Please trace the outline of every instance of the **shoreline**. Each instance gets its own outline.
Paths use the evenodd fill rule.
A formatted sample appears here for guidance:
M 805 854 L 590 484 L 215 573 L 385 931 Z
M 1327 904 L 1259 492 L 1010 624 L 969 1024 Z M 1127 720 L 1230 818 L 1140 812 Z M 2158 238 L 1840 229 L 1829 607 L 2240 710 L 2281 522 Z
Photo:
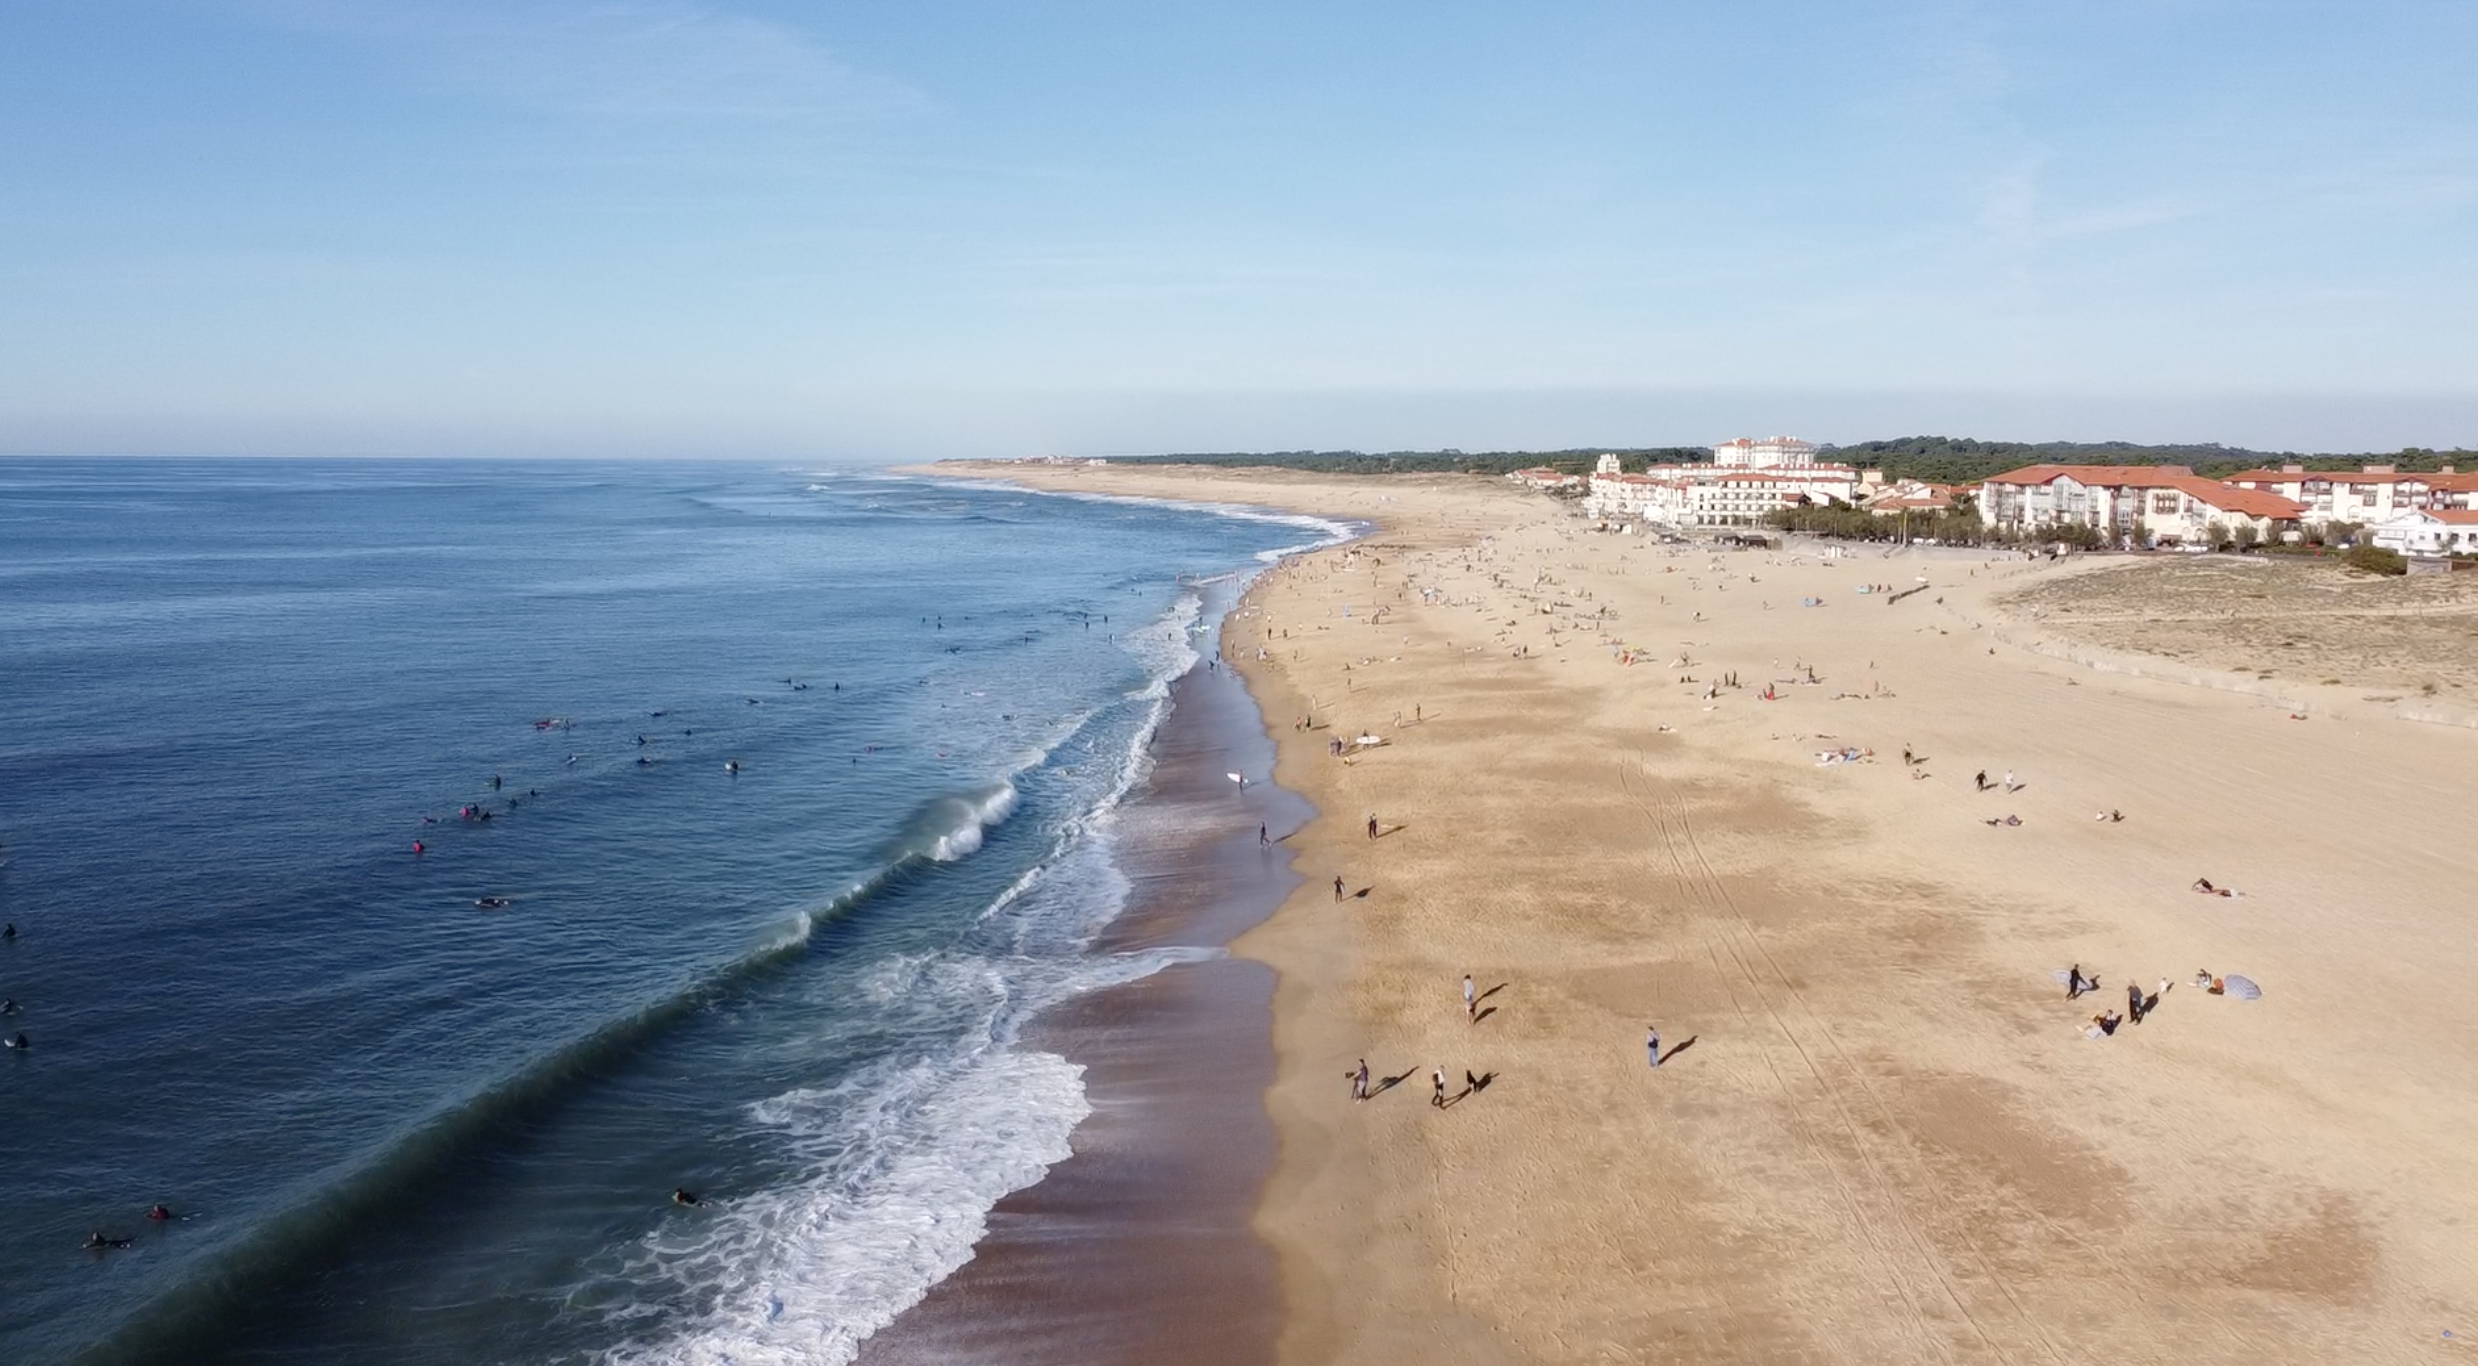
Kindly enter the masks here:
M 1218 951 L 1273 910 L 1299 881 L 1281 847 L 1258 848 L 1256 824 L 1283 838 L 1313 814 L 1303 800 L 1263 778 L 1274 760 L 1265 720 L 1239 676 L 1214 666 L 1204 641 L 1197 664 L 1171 683 L 1168 709 L 1148 748 L 1149 776 L 1122 809 L 1116 860 L 1131 882 L 1128 905 L 1093 947 L 1101 955 L 1174 947 L 1216 952 L 1061 1004 L 1028 1026 L 1023 1045 L 1058 1053 L 1081 1066 L 1092 1113 L 1071 1136 L 1073 1154 L 995 1205 L 971 1259 L 860 1347 L 858 1366 L 909 1366 L 954 1362 L 1254 1366 L 1270 1360 L 1282 1316 L 1273 1255 L 1250 1225 L 1275 1159 L 1275 1132 L 1258 1099 L 1272 1080 L 1272 974 L 1264 965 Z M 1231 610 L 1235 584 L 1205 584 L 1207 622 Z M 1253 776 L 1243 793 L 1225 778 L 1226 770 Z

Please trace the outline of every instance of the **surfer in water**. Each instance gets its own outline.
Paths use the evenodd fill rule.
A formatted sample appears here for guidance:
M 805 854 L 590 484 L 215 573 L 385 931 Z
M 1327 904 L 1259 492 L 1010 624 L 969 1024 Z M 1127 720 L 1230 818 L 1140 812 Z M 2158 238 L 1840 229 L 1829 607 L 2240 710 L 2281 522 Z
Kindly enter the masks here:
M 675 1205 L 686 1207 L 695 1207 L 700 1205 L 700 1200 L 694 1193 L 684 1188 L 674 1189 L 671 1198 Z
M 495 896 L 485 896 L 476 899 L 474 903 L 477 908 L 489 910 L 502 909 L 507 907 L 512 903 L 507 898 Z
M 158 1222 L 169 1221 L 175 1218 L 174 1214 L 164 1204 L 156 1203 L 149 1208 L 146 1216 L 149 1220 Z
M 132 1240 L 127 1238 L 118 1238 L 108 1237 L 99 1230 L 92 1233 L 82 1246 L 87 1250 L 126 1249 L 132 1247 Z
M 8 1049 L 19 1051 L 27 1051 L 30 1047 L 28 1037 L 21 1031 L 11 1038 L 4 1041 Z

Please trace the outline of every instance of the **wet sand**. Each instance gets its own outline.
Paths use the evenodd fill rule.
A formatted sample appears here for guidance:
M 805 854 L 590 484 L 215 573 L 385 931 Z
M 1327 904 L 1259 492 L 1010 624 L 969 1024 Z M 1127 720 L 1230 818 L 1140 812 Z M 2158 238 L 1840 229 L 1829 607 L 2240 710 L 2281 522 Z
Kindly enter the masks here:
M 1094 1112 L 1073 1134 L 1074 1155 L 996 1207 L 972 1260 L 862 1348 L 861 1366 L 972 1362 L 1067 1366 L 1178 1362 L 1209 1366 L 1258 1366 L 1272 1359 L 1280 1318 L 1273 1251 L 1249 1226 L 1276 1151 L 1261 1095 L 1272 1082 L 1271 970 L 1261 963 L 1218 955 L 1076 999 L 1037 1021 L 1027 1041 L 1081 1063 Z M 1259 823 L 1278 839 L 1308 818 L 1306 803 L 1264 781 L 1274 753 L 1254 704 L 1236 675 L 1201 664 L 1172 686 L 1172 706 L 1153 741 L 1151 776 L 1121 811 L 1119 861 L 1133 884 L 1128 909 L 1099 946 L 1108 953 L 1179 945 L 1216 949 L 1269 914 L 1298 882 L 1280 848 L 1259 848 Z M 1255 777 L 1244 793 L 1224 776 L 1234 770 Z

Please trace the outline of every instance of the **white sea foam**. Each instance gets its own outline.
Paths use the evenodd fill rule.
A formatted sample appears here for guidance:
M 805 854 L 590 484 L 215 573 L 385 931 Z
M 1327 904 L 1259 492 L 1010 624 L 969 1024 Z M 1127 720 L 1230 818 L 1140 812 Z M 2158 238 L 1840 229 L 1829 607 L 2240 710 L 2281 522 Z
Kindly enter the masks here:
M 1003 822 L 1018 805 L 1019 793 L 1011 781 L 1003 779 L 990 788 L 968 796 L 939 799 L 931 808 L 935 831 L 923 852 L 935 862 L 952 862 L 971 854 L 983 845 L 986 830 Z
M 969 1259 L 992 1206 L 1069 1154 L 1068 1135 L 1089 1111 L 1077 1066 L 1051 1053 L 987 1048 L 959 1063 L 918 1063 L 865 1070 L 835 1087 L 791 1091 L 753 1107 L 750 1122 L 779 1134 L 818 1179 L 759 1192 L 719 1207 L 710 1219 L 678 1221 L 646 1245 L 633 1272 L 683 1289 L 699 1308 L 661 1340 L 627 1342 L 606 1355 L 613 1366 L 653 1363 L 683 1366 L 839 1366 L 852 1360 L 861 1343 Z
M 1078 1067 L 1053 1054 L 1016 1048 L 1016 1027 L 1039 1010 L 1076 995 L 1223 954 L 1220 949 L 1164 948 L 1093 957 L 1092 938 L 1124 909 L 1131 886 L 1114 859 L 1119 809 L 1151 770 L 1151 744 L 1168 708 L 1168 682 L 1195 665 L 1203 599 L 1187 591 L 1159 618 L 1120 637 L 1144 668 L 1148 684 L 1131 696 L 1142 708 L 1118 763 L 1056 828 L 1052 850 L 1001 891 L 982 914 L 977 945 L 900 954 L 872 967 L 857 990 L 879 1012 L 921 1011 L 978 1022 L 946 1049 L 868 1065 L 830 1087 L 795 1089 L 750 1108 L 748 1124 L 786 1146 L 801 1179 L 723 1203 L 707 1218 L 674 1221 L 638 1247 L 625 1269 L 648 1312 L 613 1309 L 614 1322 L 650 1325 L 605 1358 L 613 1365 L 755 1366 L 853 1360 L 861 1344 L 969 1259 L 993 1205 L 1070 1154 L 1069 1137 L 1090 1109 Z M 1017 806 L 1016 781 L 1066 743 L 1097 713 L 1076 717 L 1021 757 L 997 785 L 932 810 L 928 856 L 946 862 L 969 855 Z
M 1122 635 L 1121 643 L 1145 669 L 1147 684 L 1135 695 L 1150 697 L 1166 696 L 1170 682 L 1190 670 L 1201 657 L 1190 642 L 1193 625 L 1199 620 L 1203 599 L 1193 591 L 1183 591 L 1170 607 L 1152 621 Z

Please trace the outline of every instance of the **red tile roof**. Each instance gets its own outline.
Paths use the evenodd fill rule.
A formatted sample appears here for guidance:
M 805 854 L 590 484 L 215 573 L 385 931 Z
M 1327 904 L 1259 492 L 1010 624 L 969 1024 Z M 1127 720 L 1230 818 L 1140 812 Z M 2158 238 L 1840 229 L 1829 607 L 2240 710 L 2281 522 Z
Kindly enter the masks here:
M 2189 476 L 2171 481 L 2172 486 L 2219 510 L 2281 520 L 2296 520 L 2302 517 L 2304 509 L 2297 503 L 2287 498 L 2266 492 L 2239 488 L 2196 476 Z
M 2034 486 L 2069 477 L 2085 485 L 2107 487 L 2169 487 L 2172 479 L 2192 476 L 2191 468 L 2182 466 L 2131 466 L 2038 464 L 1992 476 L 1985 483 Z
M 2107 466 L 2040 464 L 1989 477 L 1986 483 L 2028 486 L 2046 485 L 2060 478 L 2070 478 L 2089 487 L 2161 489 L 2182 492 L 2218 510 L 2252 516 L 2294 521 L 2303 515 L 2303 507 L 2289 499 L 2263 491 L 2247 489 L 2194 475 L 2189 468 L 2180 466 Z

